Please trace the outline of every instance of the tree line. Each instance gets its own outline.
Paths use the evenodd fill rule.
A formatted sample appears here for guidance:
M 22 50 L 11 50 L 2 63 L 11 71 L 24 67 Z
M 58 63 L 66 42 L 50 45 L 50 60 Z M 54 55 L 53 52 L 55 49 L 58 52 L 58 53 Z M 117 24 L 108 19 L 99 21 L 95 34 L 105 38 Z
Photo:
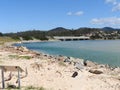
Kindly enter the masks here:
M 120 30 L 118 29 L 111 29 L 110 27 L 110 30 L 107 26 L 107 29 L 103 28 L 105 29 L 95 28 L 84 28 L 74 29 L 76 30 L 72 29 L 68 29 L 61 27 L 57 27 L 59 28 L 55 28 L 51 30 L 47 31 L 35 30 L 31 30 L 22 32 L 12 33 L 4 33 L 6 34 L 0 33 L 0 36 L 7 36 L 17 40 L 23 39 L 21 40 L 31 40 L 35 39 L 42 40 L 48 40 L 48 36 L 52 38 L 55 36 L 90 36 L 91 39 L 97 39 L 108 38 L 108 40 L 110 36 L 111 39 L 116 36 L 118 37 L 120 33 Z M 117 33 L 114 32 L 118 31 L 117 32 Z M 114 33 L 116 34 L 113 34 Z

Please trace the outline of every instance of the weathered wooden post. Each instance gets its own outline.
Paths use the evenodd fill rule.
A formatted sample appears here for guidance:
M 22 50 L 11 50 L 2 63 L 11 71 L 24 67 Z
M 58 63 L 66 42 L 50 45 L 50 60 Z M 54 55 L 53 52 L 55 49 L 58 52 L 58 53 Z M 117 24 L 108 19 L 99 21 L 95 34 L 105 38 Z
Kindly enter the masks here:
M 2 67 L 1 71 L 2 79 L 2 89 L 6 88 L 5 87 L 4 75 L 4 69 Z
M 21 85 L 20 82 L 20 69 L 18 67 L 18 87 L 19 89 Z
M 5 82 L 6 80 L 4 78 L 4 73 L 5 71 L 9 71 L 13 72 L 14 70 L 14 72 L 18 71 L 18 80 L 17 78 L 18 82 L 18 88 L 22 87 L 21 86 L 20 81 L 21 76 L 20 78 L 20 72 L 21 72 L 25 71 L 23 70 L 18 66 L 2 66 L 0 65 L 1 72 L 2 80 L 2 89 L 6 88 L 5 87 Z M 11 79 L 10 78 L 10 80 L 11 80 Z

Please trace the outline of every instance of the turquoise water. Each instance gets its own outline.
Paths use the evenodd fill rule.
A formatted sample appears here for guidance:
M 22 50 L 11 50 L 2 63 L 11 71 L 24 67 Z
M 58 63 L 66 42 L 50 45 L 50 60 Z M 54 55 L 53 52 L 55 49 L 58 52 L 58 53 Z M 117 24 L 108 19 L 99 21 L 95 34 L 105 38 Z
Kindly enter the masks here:
M 30 43 L 16 44 L 19 45 L 26 46 L 28 48 L 32 50 L 34 50 L 46 53 L 53 55 L 58 55 L 71 56 L 77 58 L 82 58 L 82 59 L 94 61 L 98 63 L 107 64 L 114 66 L 120 66 L 120 40 L 84 40 L 80 41 L 64 41 L 60 42 L 62 41 L 52 42 L 40 42 Z

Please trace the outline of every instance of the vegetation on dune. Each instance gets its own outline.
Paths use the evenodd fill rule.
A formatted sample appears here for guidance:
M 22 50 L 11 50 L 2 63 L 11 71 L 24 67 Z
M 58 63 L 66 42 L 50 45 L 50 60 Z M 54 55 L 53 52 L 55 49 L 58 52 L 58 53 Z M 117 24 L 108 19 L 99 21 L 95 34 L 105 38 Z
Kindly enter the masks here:
M 29 86 L 24 88 L 26 89 L 24 90 L 47 90 L 43 87 L 39 87 Z
M 19 56 L 19 58 L 25 59 L 29 59 L 28 60 L 32 58 L 31 56 Z
M 6 43 L 7 42 L 13 42 L 17 40 L 10 38 L 12 37 L 0 36 L 0 45 L 2 45 Z
M 61 60 L 58 64 L 59 66 L 63 66 L 66 67 L 67 65 L 62 61 Z
M 7 57 L 12 58 L 17 58 L 18 60 L 19 56 L 17 55 L 10 55 Z
M 31 86 L 27 86 L 25 87 L 21 87 L 20 89 L 17 87 L 13 87 L 15 88 L 9 87 L 4 90 L 47 90 L 43 87 L 37 87 Z
M 8 57 L 12 59 L 27 59 L 28 60 L 32 58 L 31 56 L 27 56 L 23 55 L 25 56 L 13 55 L 9 55 Z

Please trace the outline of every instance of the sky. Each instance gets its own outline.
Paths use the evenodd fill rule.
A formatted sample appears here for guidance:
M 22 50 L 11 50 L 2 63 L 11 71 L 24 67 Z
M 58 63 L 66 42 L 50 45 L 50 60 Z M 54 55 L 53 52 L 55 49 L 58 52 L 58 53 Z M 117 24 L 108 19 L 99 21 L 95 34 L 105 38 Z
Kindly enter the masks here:
M 31 30 L 50 30 L 57 27 L 62 27 L 70 29 L 75 29 L 83 27 L 100 28 L 107 27 L 120 28 L 120 0 L 0 0 L 0 32 L 4 33 L 17 32 Z

